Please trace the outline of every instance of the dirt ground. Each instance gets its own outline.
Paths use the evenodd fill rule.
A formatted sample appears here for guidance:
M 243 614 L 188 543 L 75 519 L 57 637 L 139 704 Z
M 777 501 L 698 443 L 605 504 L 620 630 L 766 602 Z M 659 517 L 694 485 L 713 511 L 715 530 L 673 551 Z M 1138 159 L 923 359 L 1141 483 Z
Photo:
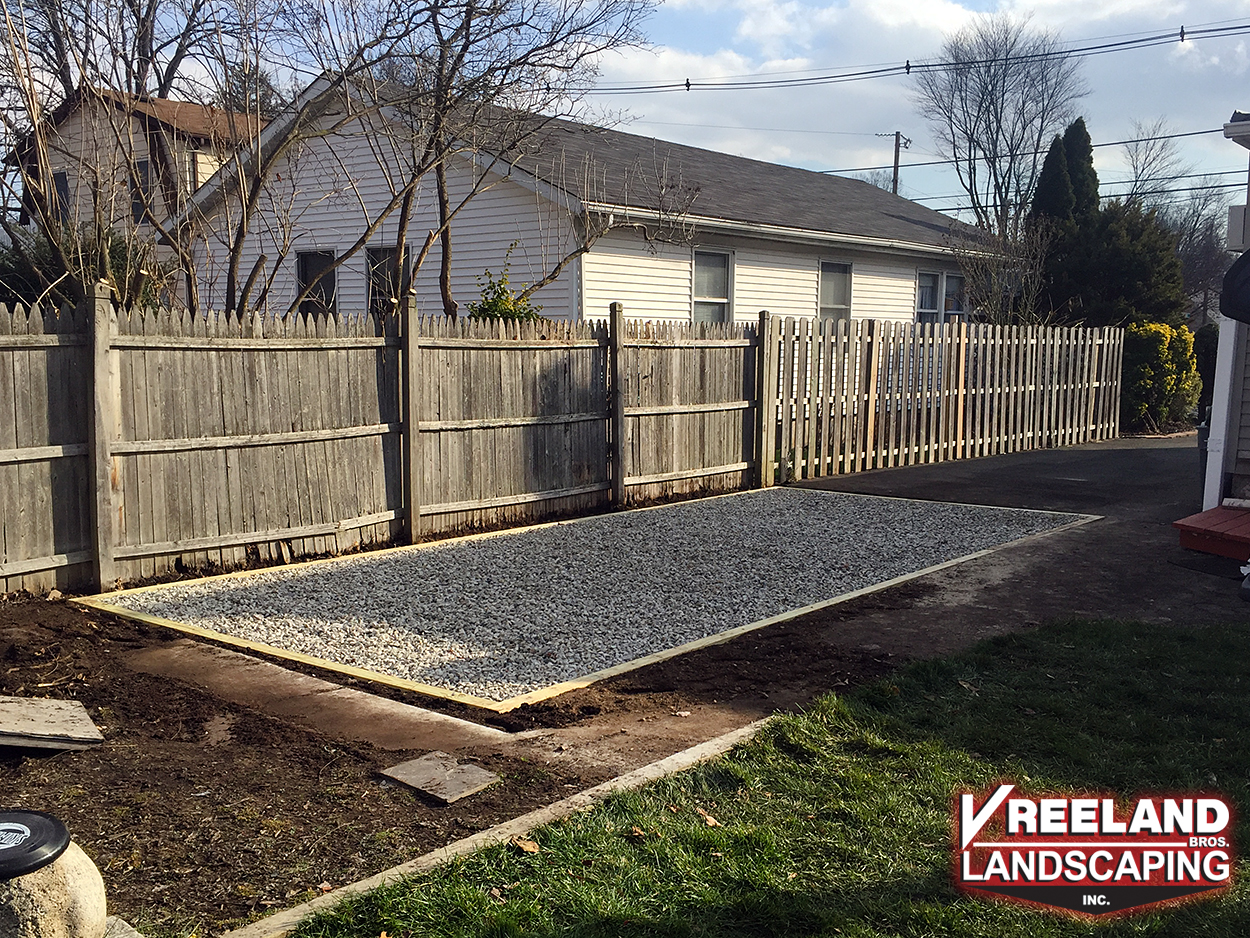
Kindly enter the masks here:
M 154 935 L 197 927 L 203 936 L 370 874 L 775 711 L 802 707 L 817 695 L 873 681 L 907 661 L 957 650 L 987 636 L 1073 615 L 1195 623 L 1250 619 L 1250 605 L 1239 602 L 1237 564 L 1180 550 L 1169 522 L 1198 510 L 1196 445 L 1190 437 L 1137 440 L 821 480 L 816 485 L 845 491 L 1102 514 L 1104 520 L 1040 539 L 500 717 L 393 691 L 384 695 L 519 732 L 500 745 L 467 745 L 455 752 L 502 775 L 504 782 L 452 806 L 442 806 L 380 779 L 376 770 L 423 753 L 383 751 L 351 738 L 333 738 L 216 698 L 194 683 L 135 672 L 126 662 L 135 651 L 170 641 L 170 634 L 33 597 L 15 596 L 0 602 L 0 694 L 82 700 L 107 740 L 95 750 L 44 755 L 0 747 L 0 785 L 10 806 L 49 811 L 62 819 L 105 874 L 111 910 Z

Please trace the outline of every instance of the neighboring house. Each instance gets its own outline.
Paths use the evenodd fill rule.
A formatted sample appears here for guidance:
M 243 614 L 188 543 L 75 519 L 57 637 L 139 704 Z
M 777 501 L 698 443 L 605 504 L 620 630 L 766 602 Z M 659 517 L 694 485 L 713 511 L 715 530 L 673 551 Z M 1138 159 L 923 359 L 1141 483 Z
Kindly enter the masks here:
M 27 190 L 24 221 L 29 222 L 34 203 L 29 193 L 32 187 L 45 188 L 54 211 L 62 221 L 78 225 L 97 220 L 113 230 L 130 231 L 145 223 L 145 206 L 162 219 L 177 200 L 184 198 L 213 176 L 238 145 L 257 135 L 261 126 L 256 118 L 198 104 L 157 98 L 138 98 L 109 91 L 82 91 L 66 100 L 52 112 L 39 135 L 28 134 L 6 158 L 6 163 L 20 167 Z M 171 175 L 158 171 L 164 165 L 174 169 Z
M 1244 561 L 1250 558 L 1250 325 L 1231 318 L 1219 317 L 1220 328 L 1203 487 L 1203 512 L 1176 522 L 1182 546 Z M 1250 247 L 1250 228 L 1247 224 L 1247 205 L 1238 205 L 1229 208 L 1228 250 L 1245 252 Z M 1225 137 L 1250 150 L 1250 114 L 1236 112 L 1224 127 Z
M 477 183 L 486 186 L 453 220 L 451 288 L 461 308 L 479 297 L 486 270 L 498 278 L 507 262 L 513 288 L 540 280 L 583 242 L 582 220 L 590 218 L 598 238 L 534 296 L 547 317 L 577 320 L 606 317 L 610 302 L 622 301 L 628 317 L 675 321 L 752 321 L 765 309 L 782 316 L 937 321 L 965 316 L 963 279 L 947 242 L 954 220 L 866 183 L 560 120 L 546 121 L 520 153 L 490 153 L 484 146 L 452 156 L 447 174 L 453 205 Z M 393 155 L 401 149 L 403 135 L 370 120 L 344 120 L 340 109 L 321 118 L 329 133 L 305 141 L 286 158 L 264 206 L 255 218 L 236 266 L 236 284 L 254 270 L 268 309 L 282 311 L 314 281 L 305 308 L 329 307 L 349 316 L 390 303 L 387 265 L 393 270 L 400 213 L 392 210 L 359 252 L 328 271 L 379 217 L 403 181 Z M 227 167 L 194 198 L 192 208 L 208 231 L 201 260 L 201 299 L 209 308 L 223 304 L 225 258 L 239 193 Z M 415 255 L 437 220 L 432 174 L 421 184 L 410 218 L 405 251 Z M 440 250 L 436 243 L 414 281 L 416 304 L 424 314 L 443 311 L 438 282 Z M 270 128 L 280 133 L 281 116 Z

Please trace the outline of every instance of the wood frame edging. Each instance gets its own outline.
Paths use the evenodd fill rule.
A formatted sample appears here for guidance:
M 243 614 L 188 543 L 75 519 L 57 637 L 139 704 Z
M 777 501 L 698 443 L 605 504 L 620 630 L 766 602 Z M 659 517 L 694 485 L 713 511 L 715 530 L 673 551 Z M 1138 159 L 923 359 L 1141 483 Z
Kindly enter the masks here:
M 1057 515 L 1077 515 L 1074 521 L 935 564 L 884 581 L 652 653 L 520 695 L 495 701 L 279 648 L 178 621 L 152 616 L 114 605 L 105 598 L 163 588 L 171 584 L 161 584 L 70 600 L 73 604 L 221 643 L 233 647 L 321 668 L 328 671 L 474 707 L 494 713 L 506 713 L 522 705 L 540 702 L 635 670 L 714 645 L 723 644 L 749 632 L 791 620 L 1004 550 L 1101 520 L 1105 516 L 1043 510 L 1038 513 Z M 434 544 L 465 541 L 586 520 L 581 518 L 438 541 L 368 552 L 370 556 L 421 548 Z M 196 582 L 233 578 L 336 561 L 365 555 L 361 554 L 307 561 L 282 568 L 262 568 L 204 578 Z M 1030 509 L 1004 508 L 882 496 L 858 496 L 853 493 L 837 493 L 860 497 L 993 508 L 1008 511 L 1034 511 Z M 711 497 L 724 498 L 742 494 L 735 492 Z M 669 506 L 661 505 L 635 510 L 646 511 Z M 801 489 L 819 494 L 829 494 L 818 489 Z

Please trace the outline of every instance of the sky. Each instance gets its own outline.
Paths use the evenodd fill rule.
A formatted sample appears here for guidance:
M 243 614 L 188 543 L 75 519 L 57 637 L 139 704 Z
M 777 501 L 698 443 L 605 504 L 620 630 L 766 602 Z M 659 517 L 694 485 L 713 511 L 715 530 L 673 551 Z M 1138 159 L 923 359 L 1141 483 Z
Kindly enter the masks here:
M 665 0 L 644 27 L 651 47 L 605 56 L 597 89 L 600 93 L 616 86 L 782 73 L 787 77 L 939 58 L 943 37 L 985 14 L 1004 13 L 1028 18 L 1033 27 L 1051 32 L 1071 46 L 1173 32 L 1177 38 L 1162 45 L 1082 58 L 1080 69 L 1089 92 L 1077 105 L 1095 144 L 1134 137 L 1134 121 L 1150 123 L 1163 118 L 1172 133 L 1219 129 L 1235 109 L 1250 110 L 1250 33 L 1181 42 L 1178 31 L 1250 23 L 1250 0 L 1036 0 L 1032 3 L 934 0 Z M 896 129 L 913 142 L 902 154 L 901 194 L 942 210 L 966 204 L 952 169 L 941 167 L 907 168 L 906 163 L 939 159 L 935 138 L 915 100 L 910 78 L 893 77 L 792 89 L 611 94 L 591 94 L 588 104 L 624 131 L 815 170 L 843 170 L 891 164 Z M 1227 174 L 1188 181 L 1200 185 L 1246 184 L 1247 151 L 1216 133 L 1177 139 L 1181 156 L 1198 172 Z M 1095 162 L 1106 196 L 1124 188 L 1113 183 L 1128 176 L 1121 146 L 1095 147 Z M 1228 189 L 1227 200 L 1245 203 L 1244 190 Z

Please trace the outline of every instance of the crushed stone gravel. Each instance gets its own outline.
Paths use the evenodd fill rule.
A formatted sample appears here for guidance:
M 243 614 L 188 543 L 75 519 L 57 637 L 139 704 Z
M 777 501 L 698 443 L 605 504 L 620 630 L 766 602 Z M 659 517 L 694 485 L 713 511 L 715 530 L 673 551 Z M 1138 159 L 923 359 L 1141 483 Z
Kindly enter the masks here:
M 789 488 L 773 488 L 504 532 L 496 536 L 431 544 L 382 554 L 362 554 L 308 566 L 273 569 L 242 577 L 177 583 L 110 598 L 118 606 L 329 660 L 498 701 L 581 676 L 1077 520 L 1079 515 L 881 498 Z

